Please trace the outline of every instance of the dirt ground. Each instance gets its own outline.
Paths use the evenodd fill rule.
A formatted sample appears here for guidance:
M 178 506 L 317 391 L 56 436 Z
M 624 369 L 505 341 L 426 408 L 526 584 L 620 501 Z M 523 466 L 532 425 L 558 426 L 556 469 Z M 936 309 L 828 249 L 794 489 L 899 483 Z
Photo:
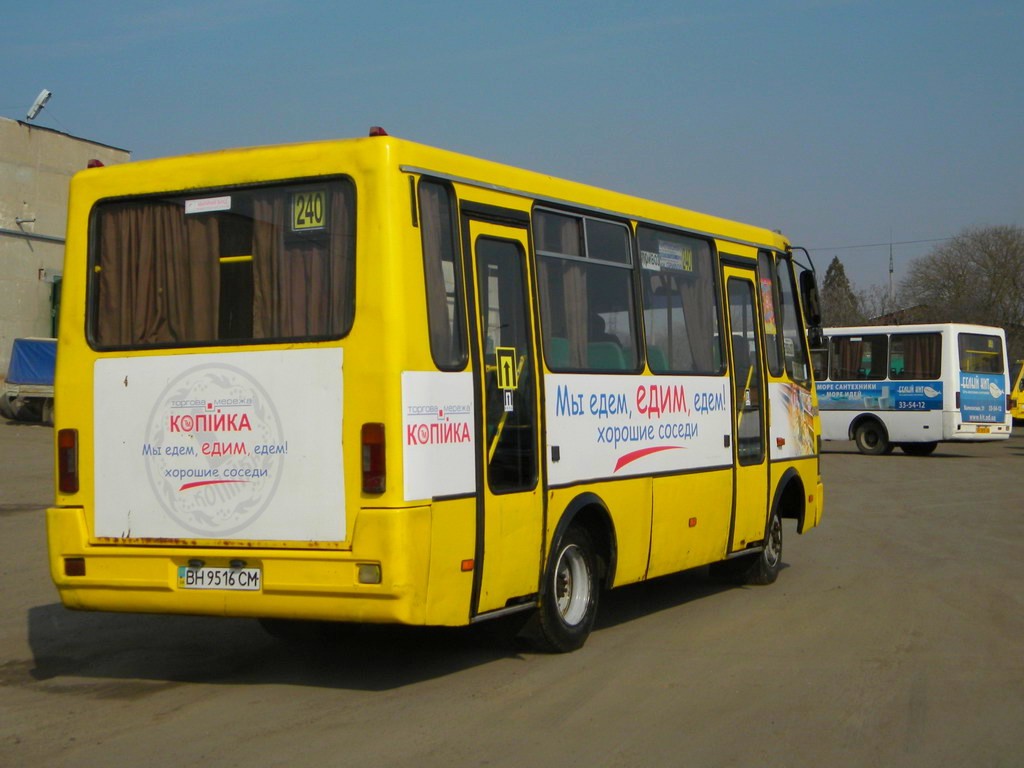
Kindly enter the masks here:
M 725 588 L 710 580 L 703 569 L 604 595 L 597 628 L 581 652 L 553 657 L 525 650 L 497 626 L 445 631 L 380 628 L 346 630 L 298 647 L 269 638 L 253 620 L 76 613 L 62 608 L 46 568 L 44 508 L 51 498 L 52 429 L 0 422 L 0 766 L 416 766 L 750 766 L 1021 766 L 1024 749 L 1024 618 L 1022 547 L 1024 543 L 1024 432 L 1000 444 L 941 446 L 932 457 L 863 457 L 848 443 L 825 444 L 826 509 L 822 526 L 801 537 L 786 527 L 783 572 L 770 587 Z

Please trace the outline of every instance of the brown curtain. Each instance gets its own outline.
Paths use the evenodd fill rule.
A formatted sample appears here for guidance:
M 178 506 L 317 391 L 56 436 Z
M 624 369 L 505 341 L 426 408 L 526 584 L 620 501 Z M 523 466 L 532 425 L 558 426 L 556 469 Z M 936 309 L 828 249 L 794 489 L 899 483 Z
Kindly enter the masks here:
M 564 265 L 562 302 L 564 303 L 567 332 L 570 342 L 569 346 L 570 362 L 575 367 L 583 368 L 588 366 L 590 314 L 586 264 L 578 262 L 566 261 Z M 580 220 L 564 218 L 561 222 L 558 233 L 559 243 L 561 253 L 574 256 L 581 256 L 580 243 Z
M 113 206 L 102 210 L 99 217 L 100 243 L 98 286 L 97 340 L 101 345 L 122 346 L 216 339 L 219 296 L 218 226 L 215 220 L 208 217 L 186 217 L 181 206 L 173 204 L 147 203 L 142 205 Z
M 937 334 L 923 334 L 921 335 L 908 335 L 903 337 L 904 347 L 904 372 L 901 378 L 918 378 L 931 379 L 936 378 L 940 375 L 941 345 L 941 336 Z
M 353 274 L 353 223 L 347 195 L 333 190 L 330 195 L 328 234 L 326 238 L 305 236 L 286 239 L 288 204 L 287 193 L 270 193 L 253 197 L 253 334 L 255 338 L 288 338 L 326 336 L 340 333 L 346 325 L 353 308 L 347 298 L 345 289 Z
M 833 369 L 830 378 L 840 380 L 853 380 L 862 378 L 859 373 L 862 356 L 862 341 L 844 337 L 832 337 L 832 353 L 831 357 Z
M 189 283 L 187 292 L 177 293 L 171 298 L 177 298 L 169 309 L 173 333 L 176 339 L 214 340 L 219 337 L 220 263 L 220 241 L 218 220 L 213 217 L 186 217 L 187 259 L 170 260 L 169 265 L 179 276 L 180 281 Z M 188 295 L 187 300 L 181 300 L 182 295 Z
M 564 308 L 567 333 L 569 341 L 569 365 L 575 368 L 584 368 L 588 366 L 589 322 L 587 283 L 587 274 L 585 265 L 577 262 L 564 261 L 562 265 L 563 269 L 562 292 L 561 300 Z
M 564 324 L 564 332 L 568 342 L 568 368 L 579 369 L 587 367 L 588 345 L 588 299 L 586 265 L 580 262 L 548 256 L 540 258 L 539 277 L 542 288 L 542 308 L 545 313 L 545 336 L 557 335 L 555 330 Z M 535 217 L 536 237 L 540 249 L 554 252 L 568 256 L 580 256 L 580 220 L 567 216 L 543 213 Z M 557 293 L 552 290 L 552 286 L 560 286 L 561 290 Z
M 714 347 L 716 343 L 714 287 L 710 272 L 701 262 L 695 272 L 686 277 L 667 271 L 649 273 L 651 295 L 666 295 L 665 309 L 667 337 L 668 368 L 673 371 L 694 372 L 712 372 L 715 368 Z M 683 317 L 684 338 L 676 338 L 675 332 L 679 325 L 673 321 L 672 315 L 676 310 L 672 295 L 677 296 Z
M 714 346 L 716 339 L 714 331 L 715 315 L 714 298 L 716 294 L 708 259 L 695 259 L 696 271 L 692 279 L 677 278 L 676 282 L 686 321 L 685 325 L 695 370 L 711 372 L 715 367 L 714 354 Z

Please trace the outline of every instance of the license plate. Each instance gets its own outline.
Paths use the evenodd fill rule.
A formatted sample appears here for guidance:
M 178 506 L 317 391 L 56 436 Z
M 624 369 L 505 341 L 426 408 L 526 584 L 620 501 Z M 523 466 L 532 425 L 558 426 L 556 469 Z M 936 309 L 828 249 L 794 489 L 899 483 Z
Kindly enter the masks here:
M 990 433 L 990 427 L 986 426 L 981 426 L 977 427 L 977 433 L 983 434 L 987 434 Z
M 197 589 L 251 591 L 259 591 L 261 587 L 261 571 L 257 568 L 193 567 L 182 566 L 178 567 L 178 587 L 184 589 Z

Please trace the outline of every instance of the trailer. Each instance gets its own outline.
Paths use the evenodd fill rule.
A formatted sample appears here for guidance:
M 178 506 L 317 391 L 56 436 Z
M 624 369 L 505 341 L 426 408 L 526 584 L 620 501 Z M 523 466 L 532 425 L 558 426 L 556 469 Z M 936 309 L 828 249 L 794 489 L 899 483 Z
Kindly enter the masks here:
M 20 338 L 14 340 L 7 376 L 0 390 L 0 414 L 7 418 L 22 421 L 38 421 L 52 425 L 53 421 L 54 376 L 56 357 L 56 338 Z

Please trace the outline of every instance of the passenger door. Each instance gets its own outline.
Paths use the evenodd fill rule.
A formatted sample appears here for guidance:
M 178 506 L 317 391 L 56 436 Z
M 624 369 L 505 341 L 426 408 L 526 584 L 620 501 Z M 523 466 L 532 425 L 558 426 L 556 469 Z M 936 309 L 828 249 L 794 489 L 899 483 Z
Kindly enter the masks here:
M 472 301 L 471 336 L 475 374 L 475 394 L 478 405 L 477 520 L 473 615 L 513 606 L 537 594 L 540 575 L 543 520 L 543 499 L 539 479 L 540 436 L 537 362 L 529 276 L 527 219 L 521 227 L 468 216 L 464 211 L 463 233 Z
M 734 495 L 733 520 L 728 552 L 742 551 L 752 542 L 764 540 L 768 509 L 769 469 L 765 441 L 767 408 L 762 360 L 763 333 L 756 297 L 755 269 L 726 266 L 724 270 L 728 307 L 728 324 L 731 342 L 730 362 L 733 398 L 733 425 Z

